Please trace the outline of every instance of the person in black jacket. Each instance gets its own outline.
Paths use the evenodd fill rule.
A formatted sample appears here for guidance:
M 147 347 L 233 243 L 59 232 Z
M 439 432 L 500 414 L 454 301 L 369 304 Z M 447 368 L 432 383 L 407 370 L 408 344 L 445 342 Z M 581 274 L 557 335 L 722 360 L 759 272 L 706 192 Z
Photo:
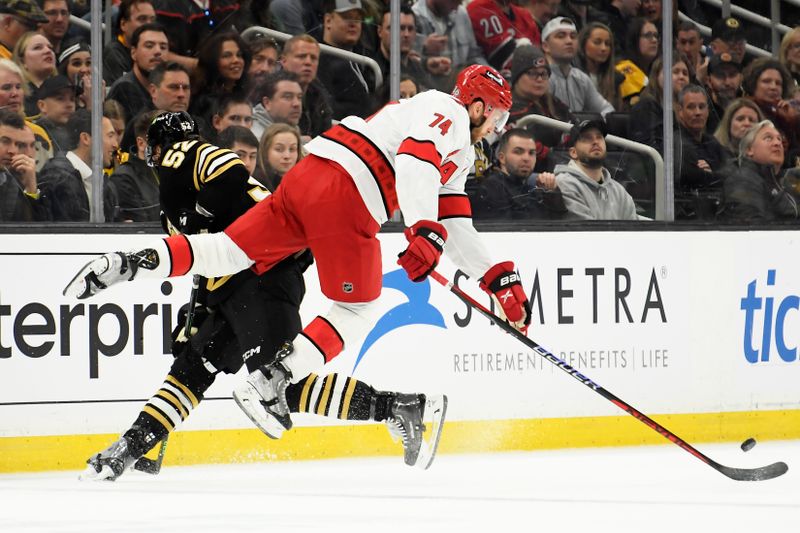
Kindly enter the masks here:
M 328 55 L 320 64 L 318 74 L 319 79 L 330 93 L 332 98 L 333 119 L 340 120 L 349 115 L 364 117 L 372 114 L 371 95 L 375 90 L 375 77 L 364 65 L 333 55 Z M 357 46 L 360 39 L 364 13 L 360 0 L 341 1 L 327 0 L 325 4 L 323 39 L 325 44 L 367 56 L 364 49 Z
M 798 219 L 798 208 L 796 200 L 782 185 L 779 180 L 779 173 L 784 162 L 784 148 L 781 133 L 770 120 L 763 120 L 750 129 L 740 143 L 740 154 L 737 162 L 727 168 L 724 189 L 722 215 L 725 220 L 748 223 Z
M 49 214 L 37 184 L 35 153 L 36 140 L 33 132 L 18 113 L 8 110 L 0 110 L 0 222 L 25 222 L 44 221 L 49 219 Z
M 303 136 L 309 139 L 319 135 L 331 127 L 332 121 L 331 97 L 327 90 L 317 77 L 320 58 L 320 47 L 316 39 L 306 33 L 291 38 L 284 43 L 280 61 L 283 69 L 296 74 L 303 92 L 302 112 L 298 126 Z
M 53 220 L 78 222 L 90 220 L 91 207 L 93 199 L 92 192 L 93 178 L 91 165 L 92 157 L 91 114 L 86 110 L 77 110 L 68 123 L 68 129 L 74 132 L 73 150 L 58 155 L 46 163 L 39 174 L 39 186 L 46 199 Z M 104 116 L 102 120 L 103 150 L 103 168 L 110 166 L 116 152 L 119 147 L 117 135 L 110 120 Z M 116 219 L 117 196 L 113 187 L 103 178 L 103 196 L 105 221 L 112 221 Z
M 160 110 L 142 112 L 133 120 L 133 129 L 135 137 L 135 151 L 133 146 L 126 161 L 117 167 L 109 179 L 116 190 L 119 201 L 119 212 L 117 216 L 117 221 L 130 222 L 156 222 L 160 220 L 159 186 L 158 181 L 152 170 L 145 162 L 146 132 L 153 119 L 160 114 Z
M 497 151 L 498 166 L 482 178 L 470 180 L 466 188 L 472 208 L 473 216 L 476 220 L 526 220 L 537 219 L 542 220 L 563 218 L 567 212 L 562 195 L 556 187 L 555 176 L 551 173 L 532 174 L 536 161 L 536 144 L 533 134 L 527 130 L 518 128 L 507 131 L 500 140 Z

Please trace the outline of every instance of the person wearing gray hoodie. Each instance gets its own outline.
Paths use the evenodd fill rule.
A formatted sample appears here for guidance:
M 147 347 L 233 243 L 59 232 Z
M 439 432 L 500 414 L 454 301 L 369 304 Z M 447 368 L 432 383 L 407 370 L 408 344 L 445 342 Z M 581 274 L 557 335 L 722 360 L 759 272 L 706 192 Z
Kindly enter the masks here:
M 557 185 L 561 192 L 568 211 L 575 218 L 595 220 L 638 220 L 634 202 L 623 186 L 614 180 L 607 169 L 602 166 L 606 157 L 606 145 L 605 140 L 606 130 L 604 122 L 597 120 L 584 120 L 571 128 L 569 139 L 569 153 L 571 160 L 568 164 L 556 165 L 554 171 Z

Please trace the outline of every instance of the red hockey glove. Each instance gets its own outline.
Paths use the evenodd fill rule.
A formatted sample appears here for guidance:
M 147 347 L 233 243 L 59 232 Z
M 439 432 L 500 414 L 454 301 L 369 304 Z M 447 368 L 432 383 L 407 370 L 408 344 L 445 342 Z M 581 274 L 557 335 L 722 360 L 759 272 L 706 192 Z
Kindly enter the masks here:
M 513 262 L 507 261 L 498 264 L 490 268 L 479 281 L 480 287 L 492 296 L 498 304 L 501 311 L 499 315 L 503 318 L 507 318 L 514 327 L 526 335 L 527 329 L 531 319 L 530 304 L 521 284 L 519 274 L 515 272 Z
M 436 222 L 427 220 L 422 220 L 404 231 L 409 244 L 406 250 L 398 255 L 398 264 L 405 269 L 410 279 L 415 282 L 423 281 L 433 270 L 437 265 L 447 237 L 447 232 L 443 225 Z

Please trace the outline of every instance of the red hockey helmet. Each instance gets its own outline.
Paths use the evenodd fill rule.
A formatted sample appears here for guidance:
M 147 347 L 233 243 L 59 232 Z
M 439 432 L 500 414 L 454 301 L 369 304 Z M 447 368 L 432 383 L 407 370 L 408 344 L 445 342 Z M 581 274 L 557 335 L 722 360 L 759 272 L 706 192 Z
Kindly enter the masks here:
M 493 110 L 498 117 L 495 128 L 498 132 L 502 131 L 508 118 L 508 113 L 512 104 L 511 88 L 507 81 L 492 67 L 476 64 L 465 68 L 458 75 L 452 95 L 467 107 L 476 100 L 481 100 L 485 106 L 485 116 L 489 117 Z

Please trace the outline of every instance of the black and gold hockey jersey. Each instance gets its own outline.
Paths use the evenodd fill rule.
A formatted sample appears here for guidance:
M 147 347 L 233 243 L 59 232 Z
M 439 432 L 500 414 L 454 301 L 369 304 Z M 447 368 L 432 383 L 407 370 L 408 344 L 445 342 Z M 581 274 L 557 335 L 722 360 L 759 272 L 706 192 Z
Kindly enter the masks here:
M 166 150 L 157 169 L 159 181 L 161 207 L 167 219 L 170 230 L 186 233 L 196 233 L 202 231 L 219 232 L 250 208 L 270 194 L 256 179 L 250 176 L 244 164 L 235 153 L 230 150 L 218 147 L 199 139 L 176 142 Z M 255 274 L 248 270 L 232 276 L 209 279 L 203 283 L 207 293 L 206 303 L 211 305 L 223 298 L 242 280 Z

